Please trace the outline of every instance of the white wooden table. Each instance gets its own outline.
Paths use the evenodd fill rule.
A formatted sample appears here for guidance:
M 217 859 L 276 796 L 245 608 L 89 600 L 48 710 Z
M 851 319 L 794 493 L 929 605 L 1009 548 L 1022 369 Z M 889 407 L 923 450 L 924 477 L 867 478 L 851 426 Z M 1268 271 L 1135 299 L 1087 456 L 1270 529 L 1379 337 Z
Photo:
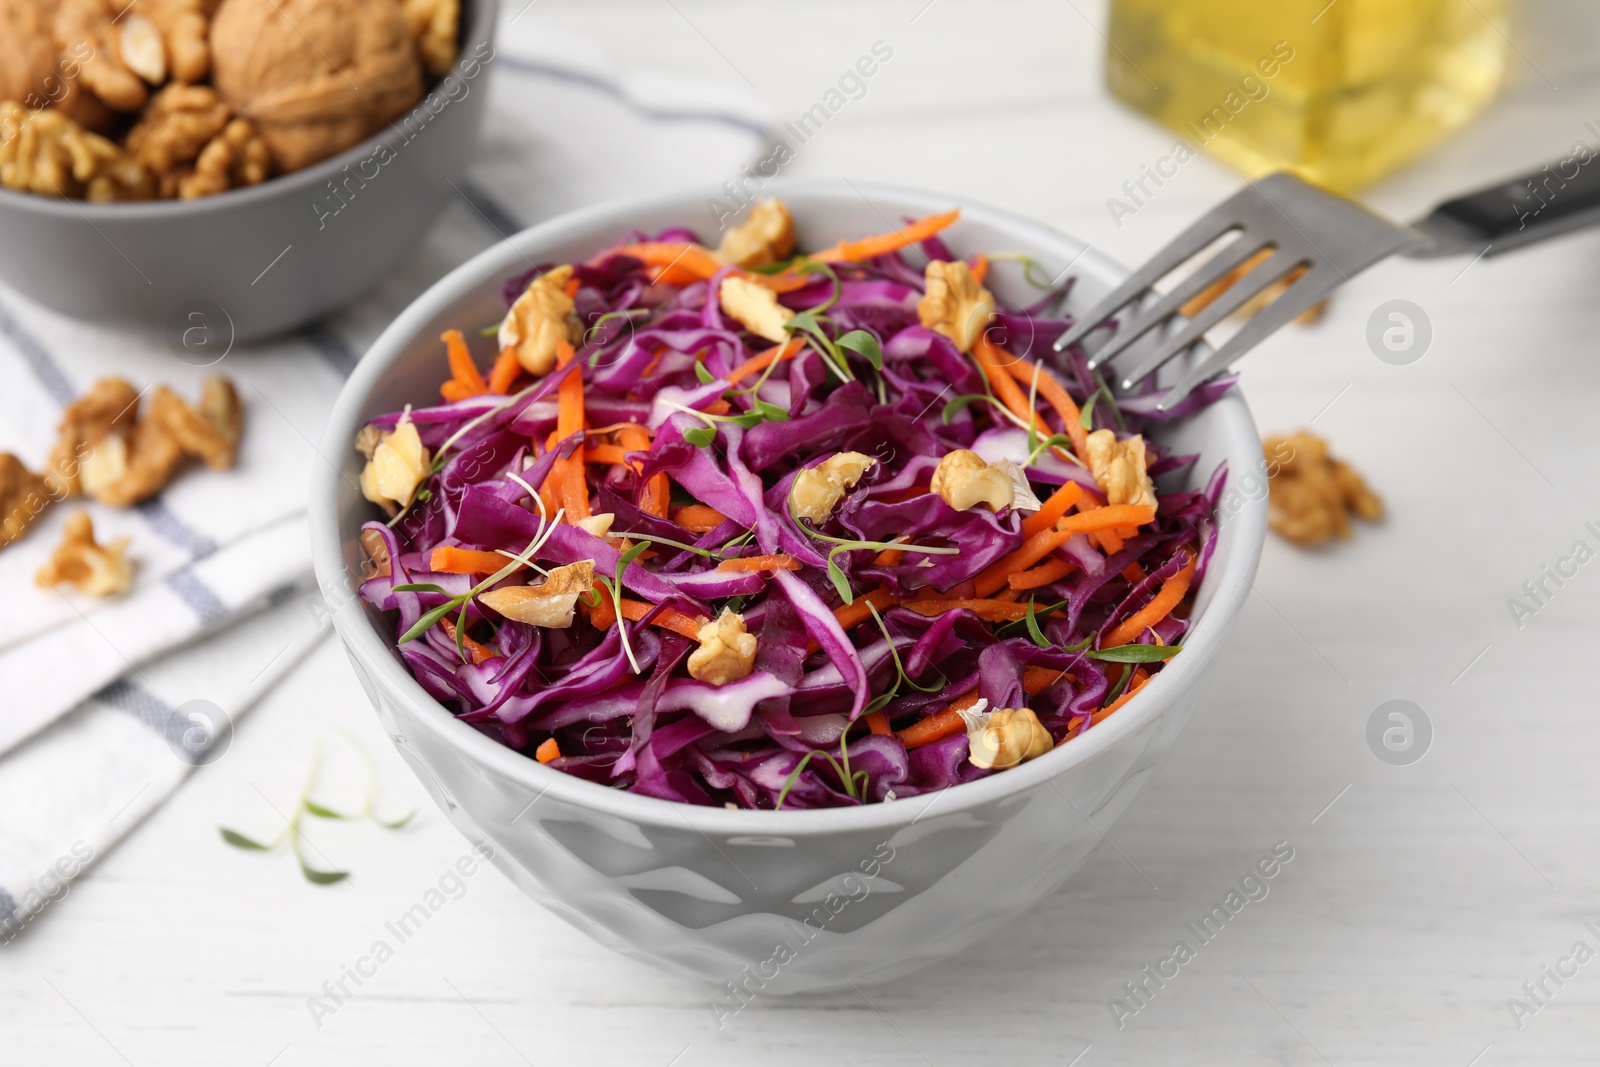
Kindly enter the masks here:
M 0 955 L 0 1063 L 168 1065 L 628 1063 L 641 1065 L 839 1063 L 1559 1064 L 1600 1059 L 1600 961 L 1557 984 L 1542 975 L 1600 928 L 1600 723 L 1593 721 L 1600 563 L 1588 563 L 1519 629 L 1506 601 L 1600 525 L 1594 429 L 1600 392 L 1600 235 L 1585 235 L 1501 261 L 1385 264 L 1354 280 L 1317 328 L 1290 330 L 1245 361 L 1245 390 L 1265 431 L 1312 425 L 1369 476 L 1391 507 L 1388 521 L 1322 553 L 1271 542 L 1219 677 L 1171 760 L 1065 891 L 992 943 L 886 989 L 760 1004 L 717 1033 L 703 987 L 658 975 L 600 949 L 526 900 L 495 871 L 482 872 L 334 1015 L 314 1021 L 307 1006 L 465 851 L 464 841 L 429 807 L 402 833 L 317 822 L 313 844 L 353 878 L 329 889 L 302 882 L 286 856 L 253 856 L 220 845 L 217 823 L 270 834 L 275 802 L 292 796 L 314 742 L 348 729 L 378 755 L 389 808 L 428 803 L 383 738 L 338 648 L 324 647 L 241 727 L 232 747 Z M 1099 87 L 1103 5 L 1041 0 L 821 0 L 803 5 L 692 0 L 541 0 L 520 17 L 603 39 L 619 61 L 744 80 L 786 118 L 801 115 L 877 40 L 894 54 L 784 172 L 905 183 L 1030 213 L 1130 264 L 1152 251 L 1238 180 L 1207 158 L 1194 160 L 1119 228 L 1105 202 L 1173 139 L 1109 101 Z M 1525 44 L 1510 91 L 1486 118 L 1369 197 L 1402 218 L 1446 194 L 1564 155 L 1600 112 L 1596 71 L 1563 53 L 1571 35 Z M 1107 1006 L 1278 841 L 1295 849 L 1266 899 L 1251 905 L 1119 1030 Z M 1363 340 L 1368 315 L 1392 297 L 1415 301 L 1433 323 L 1432 350 L 1409 367 L 1380 363 Z M 1381 763 L 1365 741 L 1370 713 L 1394 697 L 1415 701 L 1433 724 L 1432 751 L 1409 767 Z

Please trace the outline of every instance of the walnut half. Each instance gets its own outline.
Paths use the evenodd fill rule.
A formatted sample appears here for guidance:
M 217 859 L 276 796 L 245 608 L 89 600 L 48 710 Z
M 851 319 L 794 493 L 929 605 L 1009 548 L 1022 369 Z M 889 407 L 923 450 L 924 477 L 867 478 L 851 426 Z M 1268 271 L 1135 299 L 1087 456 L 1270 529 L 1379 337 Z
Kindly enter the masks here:
M 154 196 L 155 184 L 149 170 L 107 139 L 84 129 L 61 112 L 50 109 L 31 111 L 13 100 L 0 102 L 0 184 L 10 189 L 47 196 L 88 199 L 99 202 L 146 200 Z
M 925 270 L 925 294 L 919 301 L 917 307 L 920 324 L 953 340 L 960 352 L 967 353 L 983 334 L 996 310 L 995 298 L 972 275 L 970 268 L 964 261 L 934 261 L 928 263 Z
M 478 601 L 511 620 L 545 628 L 567 628 L 573 624 L 577 598 L 592 588 L 594 565 L 592 559 L 550 569 L 545 581 L 535 586 L 512 586 L 491 590 L 480 595 Z
M 1307 546 L 1319 545 L 1334 537 L 1345 539 L 1351 536 L 1350 512 L 1370 522 L 1382 517 L 1383 503 L 1353 468 L 1331 456 L 1325 441 L 1304 431 L 1287 436 L 1271 438 L 1264 442 L 1264 452 L 1269 462 L 1270 492 L 1268 517 L 1270 527 L 1288 540 Z
M 845 494 L 857 484 L 866 471 L 878 463 L 874 457 L 858 452 L 836 453 L 818 465 L 799 471 L 791 484 L 789 499 L 791 509 L 796 517 L 818 524 L 827 521 Z
M 776 199 L 766 199 L 758 202 L 752 207 L 746 221 L 730 229 L 723 237 L 718 248 L 718 255 L 723 261 L 743 267 L 763 266 L 789 258 L 793 252 L 795 244 L 795 230 L 792 216 L 784 203 Z
M 68 517 L 61 542 L 48 562 L 36 574 L 37 584 L 46 587 L 69 583 L 83 594 L 104 597 L 126 592 L 132 585 L 133 568 L 126 556 L 128 538 L 118 538 L 104 545 L 96 541 L 91 517 L 86 511 L 78 510 Z
M 566 287 L 574 272 L 570 265 L 561 265 L 532 279 L 503 318 L 497 334 L 500 350 L 513 349 L 521 366 L 531 375 L 542 376 L 555 367 L 559 342 L 576 343 L 581 333 L 574 312 L 574 300 L 566 294 Z
M 748 676 L 753 671 L 758 645 L 758 637 L 747 632 L 743 617 L 725 607 L 720 617 L 701 626 L 698 631 L 699 647 L 688 657 L 687 668 L 691 677 L 715 686 L 721 686 Z
M 1111 505 L 1123 504 L 1149 506 L 1157 504 L 1152 480 L 1148 474 L 1145 444 L 1140 434 L 1119 441 L 1112 429 L 1095 430 L 1087 436 L 1085 459 L 1097 483 Z
M 13 454 L 0 451 L 0 548 L 20 538 L 29 526 L 52 500 L 45 479 L 33 473 Z
M 985 705 L 981 700 L 974 709 L 958 711 L 968 730 L 969 761 L 978 768 L 1001 770 L 1009 768 L 1049 752 L 1054 746 L 1053 738 L 1030 708 L 1001 708 L 990 712 L 983 710 Z

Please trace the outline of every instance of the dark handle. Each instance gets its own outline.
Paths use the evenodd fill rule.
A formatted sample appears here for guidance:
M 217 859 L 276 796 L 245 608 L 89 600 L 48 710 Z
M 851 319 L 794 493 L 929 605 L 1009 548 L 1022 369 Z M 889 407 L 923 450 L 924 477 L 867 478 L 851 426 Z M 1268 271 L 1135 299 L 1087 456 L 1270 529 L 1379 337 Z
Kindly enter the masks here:
M 1600 157 L 1585 147 L 1580 147 L 1572 156 L 1530 173 L 1438 205 L 1426 221 L 1425 228 L 1442 231 L 1487 249 L 1486 254 L 1496 254 L 1600 222 Z

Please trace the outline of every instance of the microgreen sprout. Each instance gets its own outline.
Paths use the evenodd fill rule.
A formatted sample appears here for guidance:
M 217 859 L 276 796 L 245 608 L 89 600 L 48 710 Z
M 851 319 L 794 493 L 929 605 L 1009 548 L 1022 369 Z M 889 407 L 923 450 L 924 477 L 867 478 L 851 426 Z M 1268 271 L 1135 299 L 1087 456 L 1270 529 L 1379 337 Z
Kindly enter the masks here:
M 282 831 L 270 841 L 262 842 L 225 827 L 218 828 L 225 843 L 240 849 L 256 851 L 274 851 L 287 842 L 305 878 L 314 884 L 325 885 L 337 883 L 349 877 L 349 871 L 320 869 L 311 866 L 304 857 L 302 849 L 303 832 L 301 826 L 304 815 L 333 820 L 354 821 L 366 818 L 384 829 L 397 830 L 407 825 L 416 814 L 414 810 L 394 820 L 381 819 L 375 812 L 374 803 L 377 774 L 376 767 L 367 751 L 353 738 L 345 733 L 344 738 L 359 754 L 367 770 L 367 777 L 363 802 L 359 810 L 352 813 L 339 812 L 312 799 L 311 794 L 317 780 L 322 758 L 322 748 L 320 743 L 315 747 L 305 782 L 294 810 Z

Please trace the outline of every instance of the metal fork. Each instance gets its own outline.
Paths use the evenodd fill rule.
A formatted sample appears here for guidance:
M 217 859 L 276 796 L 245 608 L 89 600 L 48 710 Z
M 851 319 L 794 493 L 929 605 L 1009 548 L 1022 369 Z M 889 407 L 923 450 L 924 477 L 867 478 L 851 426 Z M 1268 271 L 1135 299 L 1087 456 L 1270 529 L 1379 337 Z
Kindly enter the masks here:
M 1115 336 L 1087 356 L 1091 369 L 1108 364 L 1146 334 L 1177 316 L 1181 308 L 1259 253 L 1268 252 L 1201 311 L 1150 348 L 1138 364 L 1120 375 L 1121 388 L 1130 389 L 1200 341 L 1206 332 L 1277 283 L 1302 270 L 1274 300 L 1251 317 L 1223 346 L 1188 370 L 1158 405 L 1168 408 L 1361 271 L 1394 254 L 1423 257 L 1463 254 L 1491 255 L 1600 221 L 1600 168 L 1569 178 L 1546 169 L 1449 201 L 1410 227 L 1392 222 L 1351 201 L 1322 190 L 1288 173 L 1276 173 L 1252 183 L 1199 219 L 1078 320 L 1053 346 L 1057 353 L 1079 344 L 1131 303 L 1145 304 L 1116 325 Z M 1155 282 L 1231 232 L 1239 235 L 1167 293 L 1146 297 Z

